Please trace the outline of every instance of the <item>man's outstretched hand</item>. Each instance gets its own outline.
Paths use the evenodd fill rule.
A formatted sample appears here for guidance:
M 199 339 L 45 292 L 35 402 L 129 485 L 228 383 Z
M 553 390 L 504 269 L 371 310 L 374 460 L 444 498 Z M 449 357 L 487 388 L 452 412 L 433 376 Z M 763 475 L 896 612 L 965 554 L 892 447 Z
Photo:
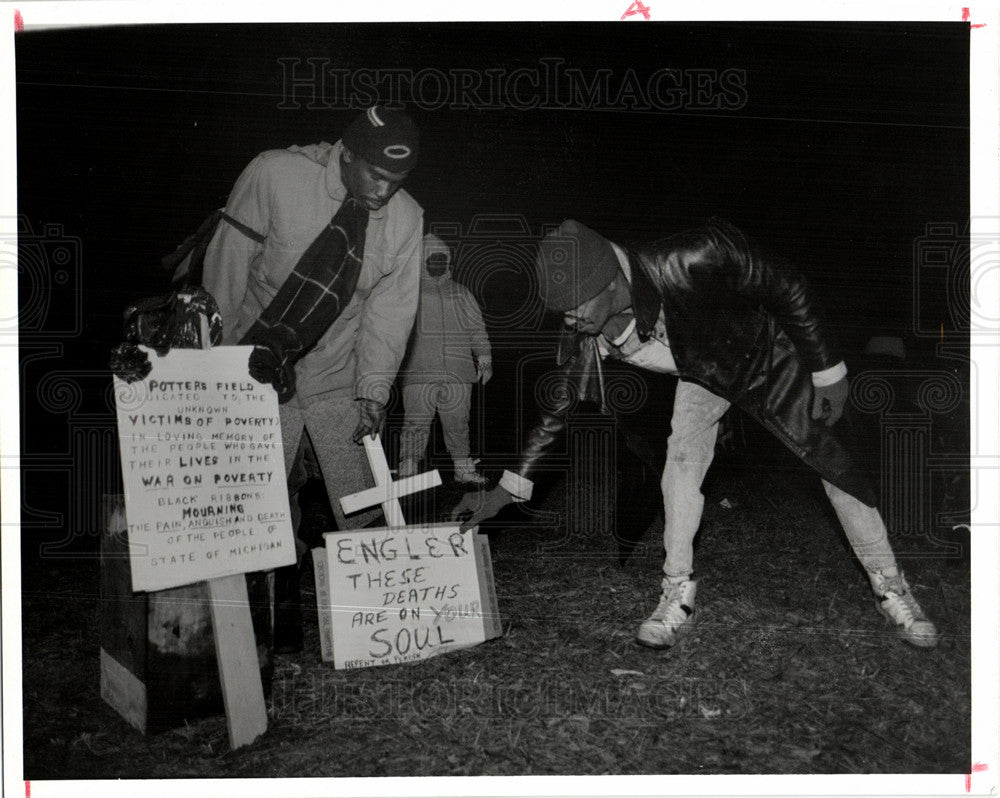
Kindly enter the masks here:
M 823 420 L 826 426 L 831 426 L 841 418 L 849 395 L 849 386 L 848 381 L 845 377 L 830 385 L 821 387 L 814 387 L 814 397 L 811 417 L 815 420 Z
M 361 444 L 363 436 L 368 435 L 374 439 L 381 431 L 386 418 L 386 407 L 379 402 L 369 399 L 360 399 L 360 420 L 352 436 L 353 443 Z
M 463 533 L 483 521 L 494 517 L 505 506 L 513 502 L 515 498 L 505 489 L 499 485 L 487 491 L 475 491 L 466 493 L 451 514 L 451 521 L 460 521 L 460 529 Z

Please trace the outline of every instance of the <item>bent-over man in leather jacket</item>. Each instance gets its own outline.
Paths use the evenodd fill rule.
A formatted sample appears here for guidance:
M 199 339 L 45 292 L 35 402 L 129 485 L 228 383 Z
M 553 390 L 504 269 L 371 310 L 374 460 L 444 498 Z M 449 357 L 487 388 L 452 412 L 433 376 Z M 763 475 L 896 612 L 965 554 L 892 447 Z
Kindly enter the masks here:
M 702 482 L 712 460 L 719 420 L 732 403 L 749 413 L 817 473 L 854 550 L 869 576 L 878 609 L 894 623 L 901 638 L 916 647 L 935 647 L 939 632 L 923 613 L 898 567 L 872 493 L 851 452 L 852 440 L 841 418 L 849 394 L 845 365 L 835 356 L 804 278 L 779 259 L 762 256 L 737 229 L 720 220 L 629 253 L 578 222 L 568 220 L 541 242 L 537 264 L 542 301 L 549 310 L 563 312 L 567 329 L 560 350 L 566 389 L 541 412 L 541 419 L 529 435 L 517 473 L 506 471 L 497 487 L 482 494 L 467 494 L 454 512 L 466 528 L 494 515 L 506 504 L 531 498 L 533 468 L 565 427 L 569 407 L 576 398 L 600 398 L 602 358 L 611 356 L 649 370 L 679 375 L 662 484 L 665 513 L 664 545 L 666 553 L 659 605 L 637 631 L 637 642 L 651 648 L 668 648 L 691 627 L 694 617 L 693 540 L 703 512 Z

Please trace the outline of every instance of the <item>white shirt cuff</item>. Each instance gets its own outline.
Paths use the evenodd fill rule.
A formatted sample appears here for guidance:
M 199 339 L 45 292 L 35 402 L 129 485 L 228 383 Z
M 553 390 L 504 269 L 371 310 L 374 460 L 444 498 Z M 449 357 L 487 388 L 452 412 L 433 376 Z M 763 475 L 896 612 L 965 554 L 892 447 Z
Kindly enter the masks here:
M 636 319 L 633 317 L 625 329 L 617 338 L 610 342 L 614 347 L 621 347 L 629 338 L 636 327 Z
M 815 387 L 825 387 L 835 383 L 847 376 L 847 368 L 844 362 L 841 362 L 829 368 L 822 371 L 812 373 L 812 382 Z
M 498 484 L 513 496 L 515 502 L 521 502 L 529 500 L 531 498 L 533 487 L 533 482 L 511 471 L 505 470 Z

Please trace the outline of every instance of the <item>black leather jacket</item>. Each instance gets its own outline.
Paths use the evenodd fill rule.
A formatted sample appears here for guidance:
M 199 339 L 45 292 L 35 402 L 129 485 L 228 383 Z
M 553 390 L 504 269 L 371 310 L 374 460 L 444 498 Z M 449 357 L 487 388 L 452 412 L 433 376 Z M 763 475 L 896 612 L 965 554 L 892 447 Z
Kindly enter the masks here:
M 662 309 L 669 343 L 681 379 L 696 383 L 736 404 L 759 421 L 801 459 L 829 481 L 869 505 L 875 505 L 874 491 L 857 464 L 849 413 L 831 428 L 810 419 L 813 390 L 811 374 L 839 363 L 804 278 L 779 259 L 764 256 L 747 242 L 742 232 L 722 221 L 629 251 L 632 280 L 632 306 L 640 339 L 648 339 Z M 561 367 L 563 390 L 549 391 L 537 425 L 529 434 L 517 473 L 527 478 L 564 428 L 570 411 L 578 400 L 603 401 L 603 377 L 596 337 L 567 333 L 561 341 L 557 360 Z

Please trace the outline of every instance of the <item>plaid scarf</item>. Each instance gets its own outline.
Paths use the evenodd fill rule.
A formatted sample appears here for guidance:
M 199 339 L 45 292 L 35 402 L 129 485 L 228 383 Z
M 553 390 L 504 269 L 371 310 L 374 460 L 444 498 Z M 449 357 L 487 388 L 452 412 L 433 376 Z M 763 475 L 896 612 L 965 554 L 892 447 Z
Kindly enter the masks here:
M 369 212 L 354 198 L 349 196 L 328 224 L 306 250 L 275 296 L 239 343 L 255 345 L 249 361 L 250 374 L 259 381 L 273 384 L 283 404 L 295 394 L 294 365 L 319 339 L 337 318 L 353 296 L 361 269 Z

